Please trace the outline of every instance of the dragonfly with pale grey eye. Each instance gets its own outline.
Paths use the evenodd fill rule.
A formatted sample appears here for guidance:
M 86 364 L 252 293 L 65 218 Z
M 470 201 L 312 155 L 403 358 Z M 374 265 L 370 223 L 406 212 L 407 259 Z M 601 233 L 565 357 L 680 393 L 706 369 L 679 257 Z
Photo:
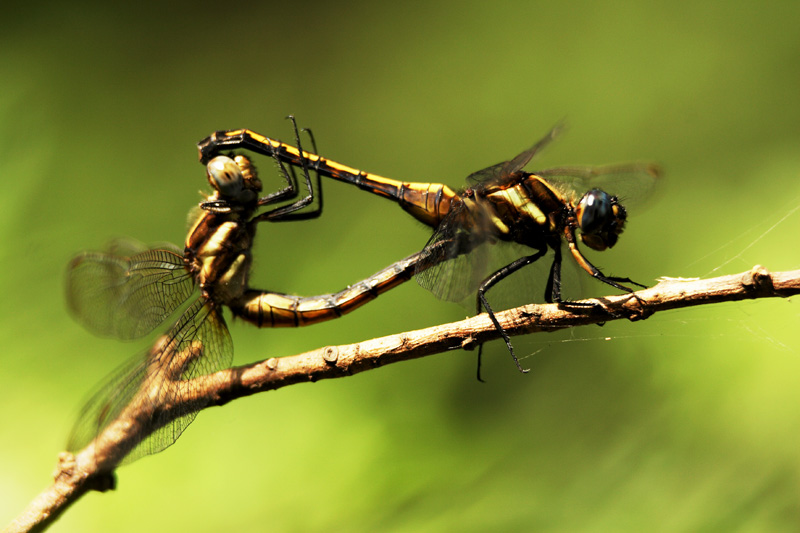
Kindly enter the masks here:
M 231 366 L 234 348 L 221 310 L 227 306 L 235 316 L 260 327 L 298 327 L 336 318 L 355 309 L 414 275 L 417 253 L 337 293 L 310 297 L 301 297 L 250 288 L 251 249 L 258 223 L 314 218 L 322 212 L 319 199 L 314 210 L 301 211 L 312 204 L 320 182 L 312 183 L 307 165 L 300 165 L 308 193 L 300 199 L 296 170 L 277 161 L 287 186 L 271 194 L 260 197 L 262 186 L 251 160 L 242 154 L 232 158 L 221 154 L 207 162 L 207 177 L 215 192 L 199 205 L 182 251 L 170 244 L 151 248 L 118 240 L 105 252 L 84 252 L 73 259 L 67 268 L 66 289 L 69 310 L 78 321 L 94 334 L 125 339 L 137 339 L 153 331 L 182 306 L 189 305 L 149 351 L 130 360 L 110 376 L 84 406 L 70 436 L 68 450 L 77 451 L 108 434 L 118 441 L 113 457 L 97 457 L 99 471 L 110 471 L 119 464 L 165 449 L 177 439 L 208 401 L 198 396 L 193 379 Z M 259 208 L 287 201 L 292 203 L 258 213 Z

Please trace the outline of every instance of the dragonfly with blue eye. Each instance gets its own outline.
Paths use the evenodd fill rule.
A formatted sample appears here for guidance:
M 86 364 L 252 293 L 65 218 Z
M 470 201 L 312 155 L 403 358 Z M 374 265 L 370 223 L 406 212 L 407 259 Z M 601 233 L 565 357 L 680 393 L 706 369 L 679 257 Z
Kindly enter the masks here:
M 246 129 L 217 131 L 198 144 L 200 161 L 205 163 L 223 150 L 242 149 L 275 158 L 287 164 L 311 169 L 321 175 L 354 185 L 361 189 L 389 199 L 434 230 L 415 265 L 417 282 L 443 300 L 460 301 L 475 293 L 478 314 L 483 308 L 503 338 L 518 369 L 524 373 L 509 337 L 498 321 L 486 295 L 487 291 L 512 274 L 540 259 L 551 249 L 554 253 L 543 297 L 547 303 L 565 303 L 561 289 L 562 243 L 579 267 L 592 277 L 621 291 L 634 292 L 627 284 L 644 287 L 628 278 L 605 275 L 586 258 L 579 248 L 579 241 L 594 250 L 602 251 L 615 246 L 629 216 L 621 200 L 647 195 L 661 174 L 660 167 L 651 163 L 636 163 L 595 167 L 563 167 L 527 173 L 524 168 L 561 130 L 557 125 L 542 139 L 514 158 L 471 174 L 467 180 L 469 187 L 457 192 L 442 183 L 408 182 L 395 180 L 353 168 Z M 488 259 L 495 243 L 514 243 L 524 248 L 516 257 L 498 268 Z M 477 376 L 480 380 L 480 351 Z
M 414 254 L 337 293 L 308 297 L 301 297 L 250 288 L 251 249 L 258 223 L 308 219 L 319 216 L 322 208 L 318 177 L 312 184 L 308 166 L 300 164 L 307 192 L 301 199 L 295 169 L 277 161 L 286 186 L 280 190 L 260 197 L 262 186 L 251 160 L 242 154 L 231 158 L 221 154 L 207 162 L 207 177 L 214 191 L 197 209 L 182 251 L 171 244 L 152 248 L 120 240 L 105 252 L 85 252 L 73 258 L 67 269 L 66 290 L 69 309 L 78 322 L 95 334 L 131 340 L 149 334 L 188 301 L 189 305 L 149 351 L 130 360 L 110 376 L 84 406 L 70 436 L 68 450 L 79 451 L 96 439 L 115 438 L 114 456 L 96 456 L 98 471 L 112 471 L 116 466 L 165 449 L 177 439 L 208 401 L 198 396 L 193 379 L 231 366 L 234 348 L 221 311 L 227 306 L 235 316 L 260 327 L 299 327 L 337 318 L 355 309 L 413 276 L 420 254 Z M 292 203 L 257 213 L 260 208 L 287 201 Z M 315 209 L 302 211 L 316 199 Z

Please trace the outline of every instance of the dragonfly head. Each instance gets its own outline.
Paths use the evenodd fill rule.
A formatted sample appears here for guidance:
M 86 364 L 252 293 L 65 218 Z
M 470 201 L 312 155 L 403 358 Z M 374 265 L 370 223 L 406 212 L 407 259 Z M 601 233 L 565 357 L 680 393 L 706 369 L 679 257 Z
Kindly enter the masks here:
M 598 189 L 592 189 L 581 198 L 575 209 L 575 213 L 578 226 L 581 230 L 581 241 L 590 248 L 601 251 L 614 246 L 623 230 L 627 215 L 626 211 L 616 197 Z
M 230 203 L 239 204 L 249 203 L 255 200 L 261 190 L 261 184 L 257 176 L 252 162 L 245 156 L 238 155 L 233 159 L 226 156 L 218 156 L 211 159 L 207 165 L 207 177 L 210 184 L 218 194 L 220 199 Z

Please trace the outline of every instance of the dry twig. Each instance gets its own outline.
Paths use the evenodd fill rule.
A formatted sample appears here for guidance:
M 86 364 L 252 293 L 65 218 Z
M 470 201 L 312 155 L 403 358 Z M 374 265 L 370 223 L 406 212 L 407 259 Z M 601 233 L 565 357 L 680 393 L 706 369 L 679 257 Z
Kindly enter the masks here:
M 222 405 L 237 398 L 298 383 L 347 376 L 395 362 L 413 359 L 458 348 L 468 348 L 500 336 L 486 314 L 461 321 L 342 346 L 330 346 L 294 356 L 271 358 L 255 364 L 223 370 L 212 375 L 197 378 L 191 388 L 200 392 L 185 401 L 200 402 L 205 406 Z M 762 267 L 757 266 L 748 272 L 704 280 L 664 280 L 654 287 L 636 292 L 636 297 L 626 294 L 587 300 L 600 304 L 594 307 L 578 307 L 557 304 L 529 305 L 498 313 L 497 318 L 510 336 L 598 323 L 623 318 L 634 320 L 646 318 L 658 311 L 720 302 L 773 297 L 788 297 L 800 293 L 800 270 L 772 274 Z M 129 407 L 88 446 L 74 455 L 66 452 L 61 453 L 53 484 L 35 498 L 17 519 L 8 526 L 7 532 L 43 531 L 69 506 L 89 490 L 107 490 L 113 488 L 113 471 L 122 459 L 118 450 L 127 449 L 124 442 L 139 431 L 141 416 L 137 416 L 137 401 L 135 397 Z M 175 405 L 160 406 L 164 412 L 176 411 Z

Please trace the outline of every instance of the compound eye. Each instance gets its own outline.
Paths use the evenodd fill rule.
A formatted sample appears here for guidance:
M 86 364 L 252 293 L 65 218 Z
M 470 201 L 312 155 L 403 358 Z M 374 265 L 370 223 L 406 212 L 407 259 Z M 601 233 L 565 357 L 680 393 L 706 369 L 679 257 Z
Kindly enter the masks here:
M 577 220 L 578 224 L 583 234 L 595 234 L 603 230 L 609 223 L 613 222 L 614 217 L 611 197 L 603 191 L 594 188 L 582 197 L 576 210 Z
M 236 199 L 240 198 L 244 189 L 244 178 L 240 168 L 233 159 L 225 156 L 217 156 L 207 163 L 207 170 L 208 180 L 212 187 L 219 192 L 223 198 Z

